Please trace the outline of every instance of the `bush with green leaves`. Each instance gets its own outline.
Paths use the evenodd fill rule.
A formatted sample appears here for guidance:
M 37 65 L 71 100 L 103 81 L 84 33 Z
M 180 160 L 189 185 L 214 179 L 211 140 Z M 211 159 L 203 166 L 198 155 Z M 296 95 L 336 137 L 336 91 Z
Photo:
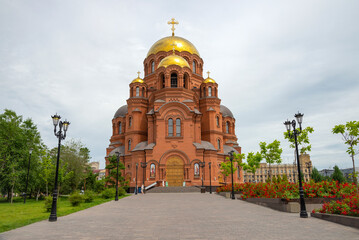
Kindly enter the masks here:
M 83 195 L 82 195 L 78 192 L 74 192 L 70 195 L 69 200 L 72 206 L 79 206 L 83 201 Z
M 116 193 L 116 189 L 114 188 L 109 188 L 105 189 L 101 194 L 101 197 L 106 199 L 113 198 L 114 198 Z
M 96 196 L 96 195 L 93 191 L 89 190 L 87 190 L 83 196 L 84 202 L 89 203 L 89 202 L 93 202 L 93 201 Z
M 44 198 L 46 199 L 45 200 L 44 202 L 45 206 L 44 206 L 46 211 L 49 212 L 51 211 L 53 198 L 51 197 L 53 196 L 48 196 Z

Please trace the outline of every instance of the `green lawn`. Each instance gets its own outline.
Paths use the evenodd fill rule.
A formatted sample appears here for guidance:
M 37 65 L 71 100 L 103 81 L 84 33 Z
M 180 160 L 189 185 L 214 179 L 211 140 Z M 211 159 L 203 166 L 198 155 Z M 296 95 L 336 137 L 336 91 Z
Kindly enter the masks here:
M 13 204 L 0 200 L 0 233 L 6 231 L 20 227 L 42 220 L 48 219 L 51 212 L 46 212 L 44 205 L 44 201 L 36 201 L 32 199 L 27 199 L 26 204 L 23 204 L 23 199 L 17 198 Z M 93 202 L 89 203 L 83 203 L 79 206 L 73 207 L 69 201 L 65 198 L 61 198 L 58 202 L 57 217 L 66 215 L 88 208 L 113 200 L 111 199 L 95 198 Z M 122 196 L 121 198 L 126 196 Z

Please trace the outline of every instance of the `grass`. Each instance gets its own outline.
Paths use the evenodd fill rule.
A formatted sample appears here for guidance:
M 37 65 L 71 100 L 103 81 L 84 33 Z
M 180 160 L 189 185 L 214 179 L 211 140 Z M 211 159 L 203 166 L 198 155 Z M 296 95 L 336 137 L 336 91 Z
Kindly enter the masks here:
M 10 204 L 2 199 L 0 201 L 0 233 L 7 231 L 49 218 L 51 212 L 46 212 L 44 207 L 45 205 L 43 200 L 36 201 L 33 199 L 27 199 L 25 205 L 22 198 L 15 198 L 14 203 Z M 57 215 L 58 217 L 63 216 L 79 211 L 113 200 L 111 197 L 111 199 L 95 198 L 93 202 L 89 203 L 81 203 L 80 206 L 73 207 L 66 197 L 61 197 L 58 202 Z M 126 196 L 122 196 L 118 198 L 122 198 Z

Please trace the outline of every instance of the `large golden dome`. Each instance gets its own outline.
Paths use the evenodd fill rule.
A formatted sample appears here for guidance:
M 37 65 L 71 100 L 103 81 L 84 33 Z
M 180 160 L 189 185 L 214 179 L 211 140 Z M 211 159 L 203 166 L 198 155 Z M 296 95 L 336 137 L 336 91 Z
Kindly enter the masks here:
M 171 55 L 170 55 L 161 60 L 157 68 L 164 67 L 166 68 L 167 67 L 171 65 L 176 65 L 182 67 L 182 68 L 185 67 L 191 68 L 190 67 L 188 63 L 185 59 L 180 56 L 173 54 Z
M 200 56 L 200 54 L 192 43 L 185 39 L 177 36 L 170 36 L 161 39 L 154 43 L 148 52 L 147 57 L 152 54 L 155 54 L 161 51 L 163 51 L 167 52 L 173 50 L 173 48 L 179 52 L 186 51 L 192 54 L 196 54 L 196 55 Z

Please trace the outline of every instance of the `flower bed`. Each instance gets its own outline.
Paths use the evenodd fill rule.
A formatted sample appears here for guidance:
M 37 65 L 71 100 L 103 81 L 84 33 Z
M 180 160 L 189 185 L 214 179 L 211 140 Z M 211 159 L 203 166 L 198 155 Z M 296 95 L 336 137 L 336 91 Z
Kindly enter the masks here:
M 291 199 L 299 199 L 298 183 L 281 182 L 279 183 L 250 183 L 234 184 L 234 191 L 242 193 L 242 199 L 251 198 L 283 198 L 288 200 Z M 341 184 L 337 182 L 330 182 L 325 181 L 317 183 L 303 183 L 304 198 L 344 198 L 348 196 L 352 196 L 356 191 L 356 185 L 348 183 Z M 230 192 L 232 187 L 230 183 L 229 185 L 217 188 L 217 192 Z
M 355 194 L 347 196 L 346 196 L 341 200 L 333 201 L 326 203 L 323 204 L 321 209 L 313 210 L 313 213 L 317 212 L 320 213 L 336 214 L 343 215 L 358 217 L 359 217 L 359 194 Z

